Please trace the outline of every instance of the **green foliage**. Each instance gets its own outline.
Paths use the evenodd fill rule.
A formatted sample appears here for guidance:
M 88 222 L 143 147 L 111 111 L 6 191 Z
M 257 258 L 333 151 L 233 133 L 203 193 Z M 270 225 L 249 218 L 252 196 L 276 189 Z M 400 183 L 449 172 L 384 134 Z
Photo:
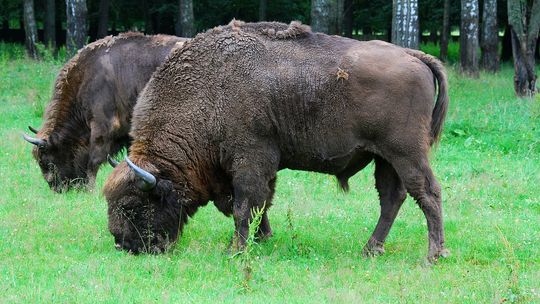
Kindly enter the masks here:
M 303 303 L 308 302 L 345 303 L 540 303 L 540 187 L 540 100 L 524 100 L 513 97 L 513 70 L 506 65 L 498 75 L 482 74 L 479 79 L 463 78 L 450 67 L 449 74 L 451 100 L 448 118 L 441 143 L 432 153 L 432 165 L 443 189 L 444 213 L 447 246 L 453 254 L 434 267 L 424 267 L 423 262 L 427 253 L 427 229 L 422 212 L 409 197 L 405 203 L 387 240 L 385 255 L 372 259 L 361 257 L 362 246 L 368 239 L 379 215 L 378 196 L 374 188 L 373 165 L 351 178 L 351 192 L 345 195 L 337 188 L 335 178 L 326 175 L 286 170 L 279 172 L 275 197 L 269 215 L 274 234 L 272 238 L 255 246 L 249 290 L 243 288 L 244 269 L 226 251 L 235 225 L 210 205 L 201 209 L 190 221 L 177 245 L 168 254 L 132 256 L 115 250 L 113 239 L 107 228 L 107 204 L 99 191 L 111 169 L 106 166 L 99 172 L 96 191 L 56 194 L 50 191 L 30 153 L 31 147 L 20 138 L 27 125 L 40 126 L 41 118 L 34 110 L 33 100 L 47 101 L 50 97 L 52 84 L 61 64 L 55 61 L 29 61 L 19 47 L 0 44 L 0 163 L 0 303 L 101 303 L 194 302 Z
M 450 42 L 448 46 L 448 62 L 451 64 L 455 64 L 459 63 L 460 56 L 459 51 L 459 43 L 455 42 Z M 431 55 L 438 57 L 440 54 L 440 48 L 439 44 L 431 43 L 432 42 L 420 45 L 420 49 L 424 52 Z
M 22 45 L 7 43 L 0 41 L 0 62 L 6 62 L 12 60 L 18 60 L 22 59 L 26 57 L 24 46 Z

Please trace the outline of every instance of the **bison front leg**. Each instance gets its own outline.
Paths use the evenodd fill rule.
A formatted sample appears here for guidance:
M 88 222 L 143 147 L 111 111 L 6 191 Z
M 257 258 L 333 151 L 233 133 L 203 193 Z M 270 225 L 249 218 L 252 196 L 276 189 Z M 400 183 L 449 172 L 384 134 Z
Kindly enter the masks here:
M 262 219 L 257 231 L 257 238 L 262 241 L 267 239 L 271 237 L 272 235 L 272 230 L 269 222 L 268 215 L 268 209 L 271 205 L 271 201 L 272 201 L 275 190 L 276 178 L 272 178 L 268 184 L 269 189 L 270 193 L 264 204 L 265 206 L 265 210 L 263 214 Z
M 378 156 L 375 160 L 376 165 L 375 170 L 376 187 L 379 193 L 381 213 L 376 227 L 367 243 L 364 247 L 363 252 L 363 256 L 376 256 L 384 253 L 384 242 L 404 201 L 406 197 L 406 190 L 401 180 L 392 166 L 388 162 Z
M 255 161 L 249 161 L 244 158 L 238 162 L 241 166 L 233 167 L 232 171 L 234 172 L 233 179 L 234 196 L 233 213 L 235 224 L 235 232 L 233 240 L 233 249 L 240 250 L 244 248 L 249 235 L 249 226 L 252 220 L 252 210 L 255 208 L 265 208 L 257 234 L 258 238 L 265 238 L 271 236 L 271 230 L 267 215 L 267 212 L 273 191 L 273 180 L 277 171 L 277 164 L 271 161 L 266 158 Z

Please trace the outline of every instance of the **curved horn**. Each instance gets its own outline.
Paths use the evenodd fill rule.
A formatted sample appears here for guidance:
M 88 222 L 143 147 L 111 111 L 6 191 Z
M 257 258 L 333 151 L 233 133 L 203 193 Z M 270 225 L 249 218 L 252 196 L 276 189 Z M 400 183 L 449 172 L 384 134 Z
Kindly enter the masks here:
M 146 191 L 150 190 L 156 186 L 157 181 L 155 177 L 153 175 L 139 167 L 133 163 L 129 160 L 128 156 L 126 156 L 125 159 L 130 168 L 134 171 L 137 176 L 141 178 L 144 182 L 144 184 L 141 188 L 141 190 Z
M 28 126 L 28 128 L 32 133 L 37 134 L 39 131 L 31 126 Z
M 37 146 L 42 147 L 46 146 L 46 142 L 45 140 L 31 137 L 25 134 L 23 134 L 23 138 L 28 142 Z
M 107 160 L 110 165 L 114 168 L 120 163 L 117 161 L 108 154 L 107 155 Z

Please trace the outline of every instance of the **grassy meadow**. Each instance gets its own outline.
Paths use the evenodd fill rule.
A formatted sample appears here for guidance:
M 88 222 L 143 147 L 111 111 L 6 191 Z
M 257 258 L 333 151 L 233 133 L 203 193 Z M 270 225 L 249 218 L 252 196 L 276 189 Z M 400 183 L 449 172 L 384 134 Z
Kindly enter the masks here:
M 265 242 L 253 245 L 249 255 L 233 257 L 226 252 L 233 230 L 233 219 L 225 217 L 211 204 L 199 211 L 186 227 L 185 232 L 173 250 L 163 255 L 132 256 L 114 249 L 113 239 L 107 229 L 107 204 L 99 191 L 111 169 L 105 165 L 99 174 L 96 191 L 55 194 L 48 187 L 31 155 L 31 146 L 22 140 L 21 133 L 29 125 L 40 127 L 43 110 L 51 94 L 52 83 L 63 62 L 51 57 L 39 63 L 25 59 L 22 48 L 4 44 L 0 48 L 0 228 L 0 303 L 159 303 L 164 302 L 327 303 L 540 303 L 540 99 L 522 100 L 513 97 L 513 70 L 507 65 L 496 75 L 482 74 L 479 79 L 462 78 L 455 67 L 448 65 L 451 102 L 442 142 L 432 155 L 434 171 L 442 186 L 446 239 L 452 255 L 433 266 L 426 265 L 427 245 L 427 226 L 422 212 L 409 197 L 405 203 L 387 240 L 385 255 L 375 258 L 362 258 L 361 250 L 376 224 L 379 214 L 379 205 L 371 165 L 351 179 L 351 193 L 341 193 L 333 176 L 286 170 L 279 173 L 274 205 L 269 214 L 274 236 Z

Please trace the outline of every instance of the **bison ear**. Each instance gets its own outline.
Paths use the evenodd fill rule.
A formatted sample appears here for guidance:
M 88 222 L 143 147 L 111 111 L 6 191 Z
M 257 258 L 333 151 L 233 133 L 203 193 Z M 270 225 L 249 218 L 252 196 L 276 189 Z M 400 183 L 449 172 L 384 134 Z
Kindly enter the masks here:
M 28 126 L 28 128 L 32 133 L 37 134 L 39 131 L 31 126 Z

